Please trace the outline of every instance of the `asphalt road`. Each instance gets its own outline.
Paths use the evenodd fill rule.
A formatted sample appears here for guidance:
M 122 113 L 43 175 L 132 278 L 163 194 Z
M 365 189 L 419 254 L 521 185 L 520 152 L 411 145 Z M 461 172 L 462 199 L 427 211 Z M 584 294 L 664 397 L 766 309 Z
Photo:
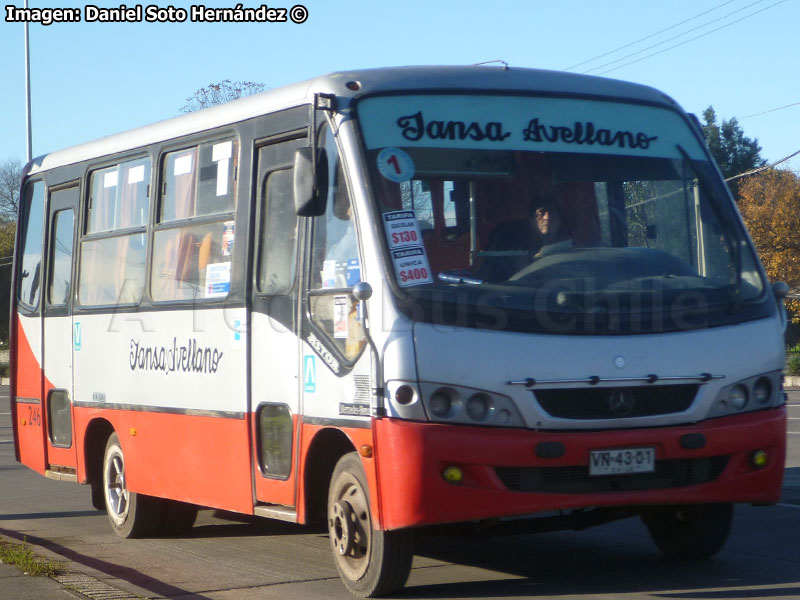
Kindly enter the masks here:
M 670 599 L 702 600 L 732 598 L 783 599 L 800 597 L 800 554 L 797 541 L 800 534 L 800 391 L 790 392 L 789 453 L 787 460 L 787 485 L 782 503 L 773 507 L 737 507 L 733 533 L 725 549 L 711 561 L 675 562 L 664 560 L 650 541 L 644 526 L 635 518 L 583 531 L 483 539 L 474 537 L 446 538 L 431 535 L 419 541 L 410 580 L 401 598 L 493 598 Z M 189 537 L 123 540 L 111 533 L 105 514 L 92 509 L 87 487 L 47 480 L 15 462 L 10 427 L 8 387 L 0 387 L 0 537 L 28 540 L 40 553 L 68 562 L 73 589 L 93 590 L 91 598 L 150 598 L 230 600 L 352 598 L 338 581 L 325 532 L 289 524 L 203 511 Z M 0 576 L 0 600 L 15 597 L 4 586 Z

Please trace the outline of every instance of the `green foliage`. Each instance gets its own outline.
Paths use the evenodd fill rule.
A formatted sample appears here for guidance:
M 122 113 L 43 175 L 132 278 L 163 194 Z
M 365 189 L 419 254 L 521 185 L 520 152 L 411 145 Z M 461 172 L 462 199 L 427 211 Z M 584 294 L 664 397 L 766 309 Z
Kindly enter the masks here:
M 52 577 L 65 570 L 65 564 L 38 556 L 33 552 L 27 544 L 26 538 L 22 544 L 18 544 L 0 540 L 0 562 L 13 565 L 25 573 L 34 576 L 44 575 Z
M 800 353 L 792 353 L 788 354 L 787 353 L 786 368 L 785 370 L 787 375 L 796 376 L 800 376 Z
M 721 125 L 717 125 L 717 117 L 713 107 L 709 106 L 703 113 L 704 122 L 703 130 L 710 152 L 718 164 L 725 179 L 763 166 L 767 163 L 760 155 L 761 149 L 757 139 L 746 137 L 736 118 L 722 121 Z M 731 190 L 738 199 L 738 185 L 735 181 L 730 183 Z

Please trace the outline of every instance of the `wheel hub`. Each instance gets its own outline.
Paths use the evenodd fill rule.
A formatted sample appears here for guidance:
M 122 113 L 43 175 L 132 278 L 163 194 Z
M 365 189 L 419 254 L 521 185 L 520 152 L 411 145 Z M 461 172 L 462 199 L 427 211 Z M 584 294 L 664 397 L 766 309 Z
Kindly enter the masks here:
M 350 503 L 344 500 L 339 500 L 331 506 L 329 518 L 329 526 L 331 538 L 336 551 L 341 556 L 346 556 L 352 551 L 355 531 L 355 524 L 356 516 Z

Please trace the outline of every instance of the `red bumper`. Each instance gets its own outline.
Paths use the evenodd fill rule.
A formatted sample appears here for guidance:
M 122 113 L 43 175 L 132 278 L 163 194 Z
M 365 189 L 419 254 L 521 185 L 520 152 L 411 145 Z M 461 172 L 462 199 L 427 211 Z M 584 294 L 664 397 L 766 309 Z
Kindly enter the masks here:
M 545 511 L 586 507 L 721 502 L 776 503 L 780 496 L 786 448 L 786 408 L 782 408 L 707 421 L 693 425 L 645 429 L 561 433 L 495 429 L 422 423 L 385 419 L 376 421 L 377 463 L 380 486 L 382 527 L 386 529 L 527 514 Z M 631 491 L 593 490 L 595 479 L 588 476 L 589 455 L 591 450 L 626 447 L 656 447 L 656 461 L 679 461 L 684 465 L 714 462 L 719 467 L 701 483 L 669 484 Z M 570 472 L 570 484 L 560 491 L 558 482 L 547 487 L 547 491 L 516 491 L 506 486 L 498 473 L 497 468 L 530 473 L 547 467 L 550 473 Z M 543 442 L 561 442 L 565 452 L 560 458 L 539 458 L 535 448 Z M 446 484 L 441 473 L 449 465 L 459 466 L 464 472 L 464 480 L 460 485 Z M 687 449 L 680 444 L 684 435 L 700 433 L 706 438 L 703 448 Z M 756 449 L 767 452 L 767 464 L 758 469 L 751 465 L 751 455 Z M 576 493 L 574 483 L 582 478 Z

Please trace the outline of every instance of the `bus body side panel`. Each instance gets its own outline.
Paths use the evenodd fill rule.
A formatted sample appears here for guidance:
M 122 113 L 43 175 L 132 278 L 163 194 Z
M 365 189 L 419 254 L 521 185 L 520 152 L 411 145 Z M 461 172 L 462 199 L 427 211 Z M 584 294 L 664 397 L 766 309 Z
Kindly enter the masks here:
M 244 308 L 206 307 L 190 309 L 104 314 L 76 313 L 73 320 L 82 333 L 74 351 L 76 433 L 78 448 L 83 448 L 87 430 L 93 418 L 103 418 L 109 422 L 120 438 L 126 461 L 126 480 L 132 491 L 250 513 L 252 509 L 252 488 L 249 425 L 246 392 L 246 337 L 232 325 L 247 322 Z M 86 480 L 86 464 L 81 464 L 79 479 Z M 96 461 L 103 458 L 94 456 L 88 459 Z
M 107 409 L 79 406 L 74 409 L 77 432 L 81 432 L 76 441 L 79 447 L 84 447 L 86 430 L 94 419 L 104 419 L 110 423 L 119 436 L 126 462 L 126 482 L 129 490 L 154 496 L 176 499 L 196 504 L 248 514 L 252 514 L 252 506 L 249 461 L 245 453 L 248 436 L 248 418 L 228 418 L 142 410 Z M 85 480 L 86 467 L 83 463 L 80 468 Z
M 20 460 L 23 464 L 44 475 L 46 468 L 45 445 L 42 393 L 41 344 L 41 318 L 37 316 L 24 316 L 17 313 L 16 318 L 15 355 L 15 392 L 16 418 L 14 422 L 19 446 Z
M 681 504 L 727 502 L 775 503 L 779 500 L 785 455 L 785 448 L 786 408 L 782 407 L 749 414 L 711 420 L 703 423 L 669 428 L 562 433 L 488 429 L 480 430 L 481 444 L 475 444 L 476 430 L 472 427 L 414 423 L 391 419 L 377 420 L 377 442 L 380 448 L 378 464 L 385 529 L 392 529 L 420 525 L 529 514 L 537 512 L 600 506 L 633 506 L 651 504 Z M 706 483 L 684 486 L 621 492 L 603 491 L 570 492 L 566 483 L 563 493 L 514 491 L 505 486 L 495 469 L 550 469 L 588 467 L 590 451 L 599 448 L 617 448 L 651 446 L 656 447 L 656 460 L 694 460 L 717 456 L 728 456 L 725 467 L 717 477 Z M 567 452 L 560 458 L 538 458 L 534 450 L 540 442 L 563 442 Z M 702 433 L 708 439 L 705 449 L 689 450 L 680 447 L 680 437 L 693 433 Z M 441 474 L 448 465 L 457 465 L 466 473 L 462 485 L 446 484 Z M 758 449 L 766 451 L 770 460 L 762 470 L 750 465 L 751 454 Z

